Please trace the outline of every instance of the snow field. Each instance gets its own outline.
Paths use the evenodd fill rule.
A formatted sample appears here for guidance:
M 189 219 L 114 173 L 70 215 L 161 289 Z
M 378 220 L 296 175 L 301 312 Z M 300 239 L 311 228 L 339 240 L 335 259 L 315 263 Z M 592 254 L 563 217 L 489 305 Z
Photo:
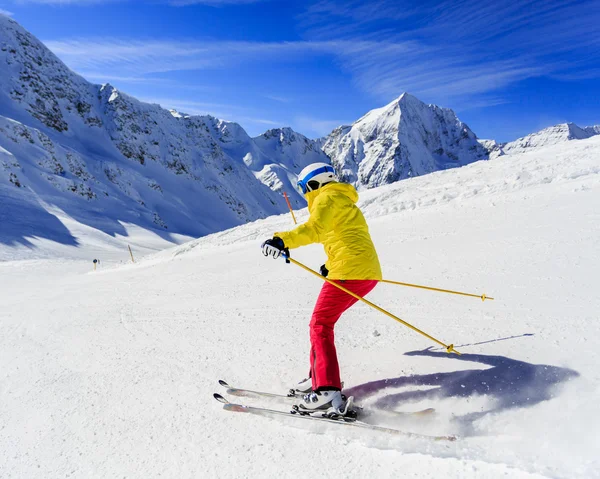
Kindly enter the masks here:
M 273 217 L 213 235 L 146 257 L 134 265 L 116 265 L 93 272 L 89 261 L 62 259 L 0 262 L 0 404 L 0 477 L 298 477 L 310 471 L 312 477 L 489 477 L 598 477 L 599 426 L 598 287 L 600 220 L 599 138 L 416 178 L 363 193 L 360 198 L 387 278 L 493 296 L 494 302 L 380 284 L 368 299 L 446 343 L 453 343 L 462 356 L 449 356 L 427 339 L 360 303 L 344 315 L 336 328 L 336 341 L 346 390 L 374 411 L 370 421 L 425 434 L 461 434 L 459 442 L 445 443 L 386 436 L 337 426 L 275 420 L 225 412 L 212 397 L 220 377 L 235 385 L 282 392 L 304 375 L 308 366 L 308 322 L 321 282 L 296 266 L 262 257 L 259 242 L 280 228 L 292 226 L 289 215 Z M 316 270 L 325 257 L 319 245 L 292 251 L 294 258 Z M 392 412 L 416 410 L 435 406 L 437 415 L 426 419 L 402 419 Z M 84 241 L 71 257 L 81 258 L 87 249 Z M 2 248 L 5 260 L 15 250 Z

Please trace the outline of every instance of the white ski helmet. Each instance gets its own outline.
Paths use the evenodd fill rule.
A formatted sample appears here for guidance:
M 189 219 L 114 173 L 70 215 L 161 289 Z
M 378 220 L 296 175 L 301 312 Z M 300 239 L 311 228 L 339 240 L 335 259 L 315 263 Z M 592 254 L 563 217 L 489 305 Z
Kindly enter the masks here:
M 333 181 L 337 181 L 334 168 L 332 166 L 325 163 L 314 163 L 305 167 L 298 176 L 297 186 L 300 193 L 304 194 L 316 190 L 325 184 Z

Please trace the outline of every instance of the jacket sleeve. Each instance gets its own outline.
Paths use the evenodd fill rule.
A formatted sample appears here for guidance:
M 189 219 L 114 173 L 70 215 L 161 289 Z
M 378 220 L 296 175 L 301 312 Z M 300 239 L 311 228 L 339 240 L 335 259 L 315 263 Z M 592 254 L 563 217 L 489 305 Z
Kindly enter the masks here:
M 321 242 L 321 239 L 325 234 L 333 229 L 334 217 L 331 198 L 332 197 L 328 196 L 323 198 L 319 197 L 315 200 L 313 210 L 307 222 L 288 232 L 278 232 L 273 234 L 282 239 L 286 247 L 291 249 L 314 243 Z

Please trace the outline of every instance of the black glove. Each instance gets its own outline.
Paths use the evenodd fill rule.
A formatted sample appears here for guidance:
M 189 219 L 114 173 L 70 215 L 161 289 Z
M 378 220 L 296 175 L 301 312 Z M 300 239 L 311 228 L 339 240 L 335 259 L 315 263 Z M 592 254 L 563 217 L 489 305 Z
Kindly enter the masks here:
M 320 268 L 320 272 L 322 276 L 327 277 L 329 272 L 324 263 Z
M 264 242 L 261 247 L 262 251 L 265 256 L 272 256 L 275 260 L 283 253 L 289 254 L 286 248 L 282 239 L 278 237 L 274 237 L 271 239 L 269 239 Z

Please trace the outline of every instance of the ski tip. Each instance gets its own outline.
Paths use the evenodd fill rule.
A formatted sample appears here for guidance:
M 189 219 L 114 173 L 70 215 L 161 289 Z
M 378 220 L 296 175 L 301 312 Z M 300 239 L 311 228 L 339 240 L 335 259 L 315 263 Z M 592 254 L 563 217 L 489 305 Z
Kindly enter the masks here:
M 263 395 L 246 390 L 242 390 L 234 388 L 228 387 L 226 391 L 227 394 L 238 397 L 260 397 Z
M 222 403 L 227 404 L 230 402 L 221 395 L 217 393 L 214 393 L 213 396 L 216 400 Z
M 219 385 L 220 385 L 224 387 L 229 388 L 229 387 L 228 383 L 221 379 L 218 381 Z
M 226 403 L 223 407 L 223 409 L 227 411 L 240 412 L 248 412 L 249 408 L 247 406 L 236 404 L 230 403 Z

